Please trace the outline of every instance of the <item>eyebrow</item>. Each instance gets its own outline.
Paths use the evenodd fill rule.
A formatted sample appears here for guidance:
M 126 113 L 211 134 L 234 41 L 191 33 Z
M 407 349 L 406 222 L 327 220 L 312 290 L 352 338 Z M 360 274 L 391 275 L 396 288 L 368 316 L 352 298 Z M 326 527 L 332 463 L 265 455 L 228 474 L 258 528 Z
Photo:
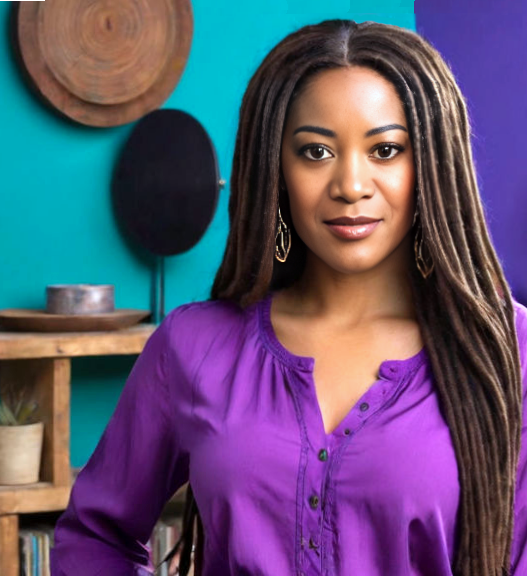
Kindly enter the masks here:
M 298 128 L 293 132 L 293 136 L 294 135 L 300 132 L 311 132 L 319 134 L 324 136 L 336 138 L 337 134 L 333 131 L 325 128 L 309 125 L 305 125 Z M 390 124 L 384 126 L 378 127 L 370 130 L 365 133 L 364 137 L 366 138 L 386 131 L 398 129 L 408 132 L 404 126 L 397 124 Z

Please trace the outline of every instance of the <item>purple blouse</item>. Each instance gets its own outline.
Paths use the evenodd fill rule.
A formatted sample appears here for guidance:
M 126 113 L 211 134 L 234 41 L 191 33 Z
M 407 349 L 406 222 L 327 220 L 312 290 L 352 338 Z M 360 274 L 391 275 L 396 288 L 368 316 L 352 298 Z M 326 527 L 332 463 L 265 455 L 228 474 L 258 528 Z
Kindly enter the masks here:
M 67 508 L 56 524 L 55 545 L 51 552 L 52 576 L 145 576 L 153 572 L 147 541 L 166 501 L 190 479 L 205 529 L 204 576 L 349 576 L 450 576 L 456 541 L 456 515 L 460 495 L 457 463 L 448 427 L 440 412 L 426 349 L 405 360 L 383 360 L 377 378 L 331 434 L 325 432 L 313 380 L 314 358 L 294 355 L 279 342 L 270 320 L 271 291 L 264 299 L 244 309 L 225 301 L 201 301 L 182 304 L 171 311 L 150 337 L 129 376 L 117 406 L 91 458 L 76 479 Z M 516 323 L 522 358 L 524 415 L 516 497 L 511 576 L 527 576 L 527 308 L 515 301 Z

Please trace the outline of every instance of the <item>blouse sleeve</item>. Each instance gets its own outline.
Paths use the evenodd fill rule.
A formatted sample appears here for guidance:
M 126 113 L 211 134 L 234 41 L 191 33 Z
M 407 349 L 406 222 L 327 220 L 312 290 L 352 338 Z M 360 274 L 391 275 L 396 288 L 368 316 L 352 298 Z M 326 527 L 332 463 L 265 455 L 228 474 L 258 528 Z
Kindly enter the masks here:
M 184 304 L 170 312 L 151 335 L 129 374 L 116 408 L 95 450 L 73 485 L 68 505 L 55 526 L 55 543 L 50 555 L 52 576 L 146 576 L 153 573 L 149 549 L 146 544 L 166 502 L 188 479 L 188 454 L 182 448 L 177 427 L 177 396 L 186 386 L 181 364 L 173 361 L 169 343 L 174 320 L 188 304 Z
M 523 389 L 523 405 L 520 456 L 518 465 L 515 504 L 513 541 L 511 550 L 512 576 L 523 576 L 527 574 L 527 308 L 521 305 L 517 305 L 517 332 L 521 358 Z

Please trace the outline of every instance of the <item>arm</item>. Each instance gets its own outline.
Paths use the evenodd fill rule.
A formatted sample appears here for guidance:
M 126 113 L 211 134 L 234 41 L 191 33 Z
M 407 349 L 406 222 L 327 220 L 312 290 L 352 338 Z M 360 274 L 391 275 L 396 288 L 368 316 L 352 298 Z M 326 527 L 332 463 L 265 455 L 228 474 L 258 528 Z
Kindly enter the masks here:
M 175 319 L 187 305 L 182 305 L 171 312 L 151 335 L 128 377 L 116 408 L 94 452 L 78 476 L 73 487 L 67 509 L 59 519 L 55 528 L 55 545 L 51 552 L 51 576 L 146 576 L 152 574 L 153 569 L 146 544 L 165 503 L 188 479 L 188 455 L 182 448 L 177 427 L 177 395 L 184 392 L 188 386 L 178 362 L 171 361 L 170 339 Z

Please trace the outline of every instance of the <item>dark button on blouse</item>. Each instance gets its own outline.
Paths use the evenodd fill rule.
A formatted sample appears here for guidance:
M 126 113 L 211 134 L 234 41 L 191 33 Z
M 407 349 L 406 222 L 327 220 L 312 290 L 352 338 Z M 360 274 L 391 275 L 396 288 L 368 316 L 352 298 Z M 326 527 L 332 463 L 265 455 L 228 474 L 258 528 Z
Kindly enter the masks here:
M 317 495 L 313 495 L 309 498 L 309 502 L 312 509 L 316 509 L 317 508 L 319 503 L 319 499 Z
M 361 411 L 365 411 L 369 409 L 369 404 L 365 402 L 363 402 L 362 404 L 361 402 L 360 409 Z
M 350 430 L 351 429 L 347 428 L 344 430 L 344 434 L 346 435 L 349 435 L 350 434 Z
M 326 461 L 328 458 L 328 454 L 326 449 L 321 449 L 319 452 L 318 456 L 319 460 L 324 461 Z

